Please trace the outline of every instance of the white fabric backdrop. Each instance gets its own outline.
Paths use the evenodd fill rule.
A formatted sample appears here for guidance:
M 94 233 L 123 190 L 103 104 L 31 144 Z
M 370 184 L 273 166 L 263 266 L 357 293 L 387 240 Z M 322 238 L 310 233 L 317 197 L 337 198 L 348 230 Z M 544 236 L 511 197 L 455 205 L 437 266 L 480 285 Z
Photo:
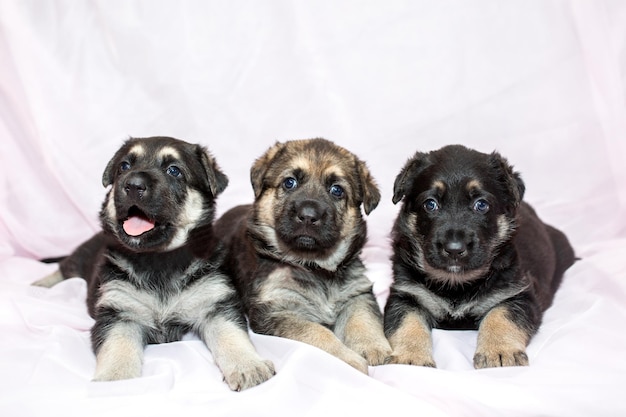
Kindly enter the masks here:
M 282 415 L 395 414 L 470 416 L 613 416 L 626 414 L 623 392 L 626 387 L 626 139 L 626 3 L 618 1 L 327 1 L 36 1 L 0 0 L 0 414 L 6 416 L 49 415 Z M 457 142 L 488 152 L 498 150 L 521 171 L 527 187 L 526 198 L 546 221 L 566 231 L 582 260 L 570 269 L 542 328 L 528 348 L 531 367 L 481 370 L 471 368 L 476 332 L 434 331 L 436 369 L 394 365 L 371 368 L 369 378 L 315 348 L 284 339 L 252 335 L 258 350 L 276 363 L 278 375 L 265 384 L 242 393 L 229 392 L 203 343 L 189 336 L 182 342 L 147 347 L 143 378 L 115 383 L 90 383 L 96 361 L 90 349 L 84 282 L 75 278 L 48 290 L 28 286 L 55 267 L 37 262 L 37 258 L 66 254 L 98 229 L 97 214 L 105 192 L 99 181 L 106 162 L 127 136 L 169 135 L 208 146 L 230 178 L 230 185 L 218 201 L 219 212 L 253 199 L 248 175 L 251 162 L 275 141 L 323 136 L 355 152 L 367 163 L 381 186 L 383 201 L 368 218 L 370 237 L 364 256 L 382 306 L 390 281 L 388 234 L 397 209 L 391 202 L 393 180 L 404 162 L 417 150 L 426 151 Z

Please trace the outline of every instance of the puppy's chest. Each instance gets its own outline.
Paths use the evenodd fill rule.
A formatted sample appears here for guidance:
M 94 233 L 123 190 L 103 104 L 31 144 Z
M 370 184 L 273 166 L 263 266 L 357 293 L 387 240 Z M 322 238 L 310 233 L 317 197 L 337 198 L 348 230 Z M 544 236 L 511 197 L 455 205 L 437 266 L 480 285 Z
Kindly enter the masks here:
M 258 300 L 263 303 L 271 303 L 274 311 L 286 311 L 295 312 L 306 317 L 311 320 L 330 325 L 334 324 L 339 314 L 353 298 L 371 290 L 371 282 L 363 275 L 357 274 L 345 280 L 336 280 L 318 276 L 314 273 L 303 272 L 299 271 L 295 274 L 293 269 L 289 267 L 282 267 L 276 269 L 268 275 L 258 291 Z
M 469 292 L 451 296 L 444 291 L 441 295 L 432 291 L 422 284 L 405 282 L 395 285 L 395 289 L 401 292 L 411 295 L 417 303 L 427 310 L 439 323 L 446 322 L 453 324 L 456 321 L 461 322 L 467 319 L 480 319 L 490 310 L 507 299 L 511 298 L 526 290 L 527 287 L 522 284 L 503 287 L 481 294 Z
M 110 307 L 129 318 L 150 327 L 157 328 L 164 324 L 175 322 L 186 323 L 194 322 L 213 309 L 216 303 L 231 296 L 234 290 L 220 274 L 204 271 L 202 262 L 190 265 L 184 272 L 169 271 L 147 272 L 138 271 L 128 268 L 113 278 L 103 283 L 100 288 L 100 295 L 96 307 Z

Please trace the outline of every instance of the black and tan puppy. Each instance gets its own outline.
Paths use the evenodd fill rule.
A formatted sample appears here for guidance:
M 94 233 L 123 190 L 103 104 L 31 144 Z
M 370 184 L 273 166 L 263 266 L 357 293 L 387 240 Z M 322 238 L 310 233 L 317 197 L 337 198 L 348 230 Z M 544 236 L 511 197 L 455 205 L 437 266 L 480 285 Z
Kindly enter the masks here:
M 543 313 L 551 304 L 564 272 L 574 261 L 574 251 L 563 233 L 543 223 L 529 205 L 522 201 L 525 187 L 519 174 L 497 153 L 485 154 L 454 144 L 429 153 L 417 153 L 407 163 L 395 180 L 393 202 L 404 200 L 392 232 L 394 280 L 385 310 L 385 331 L 393 349 L 392 362 L 434 367 L 431 334 L 432 327 L 452 329 L 479 329 L 474 361 L 475 368 L 528 365 L 525 348 L 540 325 Z
M 377 206 L 380 198 L 379 191 L 365 164 L 352 153 L 322 138 L 277 143 L 255 162 L 251 170 L 251 180 L 255 196 L 254 204 L 236 207 L 223 215 L 215 224 L 216 235 L 222 237 L 228 252 L 228 270 L 234 277 L 242 295 L 251 328 L 256 332 L 298 340 L 320 348 L 341 359 L 364 373 L 368 373 L 368 365 L 382 365 L 392 351 L 384 335 L 381 312 L 372 293 L 372 284 L 366 276 L 360 254 L 366 239 L 366 225 L 361 212 L 361 205 L 367 215 Z
M 259 357 L 249 338 L 244 314 L 233 283 L 219 269 L 224 251 L 210 249 L 216 196 L 224 190 L 228 181 L 211 156 L 203 147 L 167 137 L 129 139 L 117 152 L 108 164 L 103 175 L 103 186 L 113 185 L 107 194 L 100 213 L 102 231 L 61 262 L 59 271 L 33 284 L 48 288 L 66 278 L 83 276 L 88 282 L 87 310 L 96 321 L 91 331 L 93 349 L 96 355 L 95 381 L 107 381 L 132 378 L 141 376 L 143 352 L 146 343 L 161 343 L 179 340 L 186 332 L 194 332 L 207 344 L 230 389 L 239 390 L 254 386 L 270 378 L 274 373 L 273 365 Z

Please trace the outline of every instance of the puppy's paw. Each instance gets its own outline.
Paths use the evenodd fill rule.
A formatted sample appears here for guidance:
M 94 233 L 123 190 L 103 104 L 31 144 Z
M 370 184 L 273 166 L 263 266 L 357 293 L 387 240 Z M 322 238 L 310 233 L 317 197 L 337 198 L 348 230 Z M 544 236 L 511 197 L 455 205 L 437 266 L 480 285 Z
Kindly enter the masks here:
M 132 364 L 128 364 L 128 366 L 111 366 L 105 367 L 101 366 L 97 366 L 96 372 L 92 381 L 97 382 L 114 381 L 137 378 L 141 376 L 141 362 Z
M 143 360 L 143 335 L 136 324 L 128 322 L 118 322 L 109 325 L 104 341 L 97 350 L 96 359 L 96 369 L 93 381 L 112 381 L 136 378 L 141 376 Z M 97 320 L 95 325 L 92 329 L 92 335 L 102 332 L 103 323 Z
M 495 347 L 491 349 L 485 349 L 476 352 L 473 359 L 474 367 L 478 369 L 495 367 L 516 366 L 528 366 L 529 362 L 527 354 L 523 350 L 513 349 L 509 349 L 505 346 L 501 347 L 502 348 Z
M 403 364 L 436 368 L 436 363 L 430 352 L 423 351 L 417 350 L 412 351 L 394 351 L 391 356 L 387 363 L 394 364 Z
M 482 321 L 479 328 L 477 342 L 477 346 L 473 361 L 476 369 L 493 367 L 514 366 L 526 366 L 529 364 L 528 357 L 524 351 L 529 339 L 529 334 L 510 319 L 511 313 L 504 307 L 496 307 L 489 312 Z
M 50 288 L 55 285 L 64 280 L 63 276 L 59 270 L 54 272 L 41 279 L 36 281 L 31 284 L 33 286 L 37 286 L 46 288 Z
M 436 366 L 433 356 L 433 352 L 431 330 L 426 318 L 416 312 L 411 311 L 406 313 L 398 327 L 389 334 L 389 340 L 393 350 L 392 355 L 388 363 L 397 364 L 405 364 L 419 366 L 431 367 L 435 368 Z
M 373 340 L 361 346 L 356 346 L 352 348 L 357 352 L 360 352 L 362 356 L 366 359 L 368 364 L 372 366 L 382 365 L 388 362 L 392 354 L 392 350 L 387 340 L 383 337 L 382 339 Z
M 236 391 L 241 391 L 258 385 L 268 380 L 275 375 L 275 369 L 273 363 L 268 360 L 251 360 L 246 363 L 240 364 L 229 371 L 224 372 L 224 380 L 231 390 Z
M 354 368 L 367 375 L 368 373 L 368 362 L 365 358 L 349 348 L 344 348 L 339 354 L 335 355 L 340 359 L 347 363 Z

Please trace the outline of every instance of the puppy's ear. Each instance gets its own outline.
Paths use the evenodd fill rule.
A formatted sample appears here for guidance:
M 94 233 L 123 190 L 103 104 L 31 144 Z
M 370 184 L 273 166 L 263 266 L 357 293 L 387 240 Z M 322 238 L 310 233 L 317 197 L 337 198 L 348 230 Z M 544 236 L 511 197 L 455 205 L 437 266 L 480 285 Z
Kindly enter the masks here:
M 116 158 L 115 157 L 109 161 L 103 173 L 102 178 L 102 183 L 104 187 L 106 187 L 111 184 L 113 183 L 114 176 L 116 167 L 115 160 L 116 162 Z
M 250 175 L 251 182 L 255 196 L 255 199 L 259 197 L 266 186 L 265 181 L 269 167 L 278 154 L 281 153 L 285 146 L 285 144 L 277 141 L 273 146 L 268 149 L 262 156 L 255 160 L 251 168 Z
M 129 147 L 134 143 L 134 139 L 130 138 L 118 149 L 114 155 L 109 161 L 103 173 L 102 178 L 102 183 L 104 187 L 113 184 L 115 179 L 115 175 L 118 169 L 118 165 L 120 157 L 128 152 Z
M 417 177 L 430 163 L 427 153 L 417 152 L 413 157 L 408 160 L 394 181 L 394 191 L 392 200 L 393 204 L 397 204 L 407 193 Z
M 208 185 L 214 198 L 224 191 L 227 186 L 229 181 L 227 176 L 223 173 L 217 164 L 215 158 L 211 155 L 207 149 L 199 145 L 196 145 L 196 153 L 207 175 Z
M 497 152 L 493 152 L 489 157 L 489 165 L 495 178 L 506 193 L 508 197 L 507 205 L 514 209 L 521 203 L 525 192 L 525 185 L 519 173 L 513 170 L 513 166 L 508 163 L 508 161 Z
M 362 203 L 366 214 L 368 214 L 375 209 L 380 201 L 381 195 L 378 187 L 368 168 L 364 162 L 356 159 L 356 163 L 359 179 L 361 189 L 359 194 L 360 203 Z

